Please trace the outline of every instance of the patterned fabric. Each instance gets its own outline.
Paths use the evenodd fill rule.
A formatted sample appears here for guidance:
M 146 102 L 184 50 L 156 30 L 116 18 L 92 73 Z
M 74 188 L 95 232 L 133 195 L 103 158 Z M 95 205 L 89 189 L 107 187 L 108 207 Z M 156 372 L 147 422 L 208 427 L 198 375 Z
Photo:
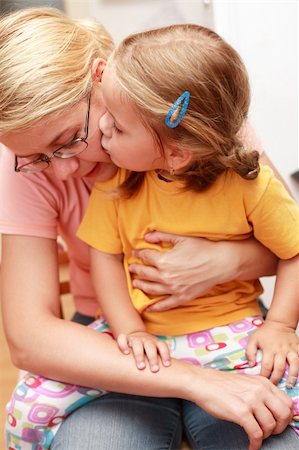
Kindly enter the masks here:
M 27 374 L 18 384 L 7 407 L 6 441 L 7 449 L 12 450 L 44 450 L 49 449 L 52 441 L 62 421 L 73 411 L 96 398 L 105 394 L 104 390 L 98 390 L 62 383 L 31 374 Z M 202 367 L 247 374 L 257 375 L 260 370 L 261 352 L 258 356 L 258 364 L 250 369 L 245 356 L 245 349 L 250 335 L 262 324 L 262 319 L 256 316 L 240 320 L 228 325 L 180 336 L 157 336 L 168 344 L 174 358 Z M 277 386 L 294 400 L 294 415 L 299 416 L 299 379 L 294 389 L 287 389 L 285 385 L 287 371 Z M 88 326 L 97 331 L 105 333 L 112 336 L 104 319 L 99 319 Z M 291 424 L 299 436 L 299 421 Z

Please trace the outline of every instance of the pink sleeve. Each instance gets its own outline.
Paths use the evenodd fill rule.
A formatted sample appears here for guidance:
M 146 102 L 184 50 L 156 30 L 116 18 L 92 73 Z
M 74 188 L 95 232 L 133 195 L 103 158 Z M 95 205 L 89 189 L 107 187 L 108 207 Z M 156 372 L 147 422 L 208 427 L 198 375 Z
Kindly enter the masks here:
M 51 238 L 56 238 L 57 234 L 57 207 L 58 197 L 54 187 L 50 185 L 50 180 L 46 177 L 45 173 L 29 174 L 16 173 L 14 170 L 14 154 L 9 150 L 2 148 L 0 158 L 0 233 Z
M 239 132 L 239 137 L 242 141 L 246 149 L 252 150 L 256 150 L 258 151 L 260 155 L 264 152 L 264 148 L 260 140 L 256 134 L 254 129 L 251 124 L 247 119 L 243 124 Z

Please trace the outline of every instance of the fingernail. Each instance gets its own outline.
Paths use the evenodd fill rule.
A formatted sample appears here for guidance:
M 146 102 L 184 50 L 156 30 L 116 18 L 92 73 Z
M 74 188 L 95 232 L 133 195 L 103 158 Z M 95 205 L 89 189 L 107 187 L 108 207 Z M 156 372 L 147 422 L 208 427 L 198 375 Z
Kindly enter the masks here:
M 139 369 L 144 369 L 145 367 L 145 363 L 143 362 L 139 362 L 138 361 L 137 366 Z
M 151 368 L 152 371 L 155 372 L 159 370 L 159 366 L 157 365 L 152 365 Z
M 289 389 L 290 389 L 294 388 L 297 382 L 297 377 L 289 377 L 291 378 L 287 379 L 286 383 L 286 387 Z
M 172 361 L 167 360 L 169 361 L 165 361 L 164 363 L 164 366 L 170 366 L 171 362 Z

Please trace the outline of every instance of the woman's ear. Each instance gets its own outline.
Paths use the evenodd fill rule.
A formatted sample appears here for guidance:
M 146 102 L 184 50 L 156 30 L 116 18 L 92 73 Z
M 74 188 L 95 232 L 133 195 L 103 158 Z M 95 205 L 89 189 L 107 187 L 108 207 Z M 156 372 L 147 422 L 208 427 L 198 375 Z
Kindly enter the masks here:
M 172 147 L 174 148 L 168 148 L 166 151 L 166 159 L 169 170 L 176 172 L 188 166 L 192 160 L 193 155 L 191 151 L 187 149 Z
M 92 74 L 92 78 L 93 80 L 98 82 L 99 84 L 102 80 L 102 76 L 107 63 L 104 59 L 100 58 L 95 58 L 93 62 L 92 63 L 92 69 L 91 67 Z

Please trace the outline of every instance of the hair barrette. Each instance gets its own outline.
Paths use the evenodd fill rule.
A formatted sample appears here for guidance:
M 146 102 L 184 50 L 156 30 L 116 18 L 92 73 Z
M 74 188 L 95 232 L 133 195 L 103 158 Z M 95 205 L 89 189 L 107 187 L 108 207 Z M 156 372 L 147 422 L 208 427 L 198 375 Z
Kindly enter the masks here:
M 174 103 L 169 110 L 166 116 L 165 121 L 166 125 L 170 128 L 174 128 L 178 126 L 185 115 L 189 104 L 190 98 L 190 93 L 189 91 L 185 91 Z M 179 107 L 180 111 L 176 120 L 172 121 L 171 120 L 173 116 L 178 109 Z

